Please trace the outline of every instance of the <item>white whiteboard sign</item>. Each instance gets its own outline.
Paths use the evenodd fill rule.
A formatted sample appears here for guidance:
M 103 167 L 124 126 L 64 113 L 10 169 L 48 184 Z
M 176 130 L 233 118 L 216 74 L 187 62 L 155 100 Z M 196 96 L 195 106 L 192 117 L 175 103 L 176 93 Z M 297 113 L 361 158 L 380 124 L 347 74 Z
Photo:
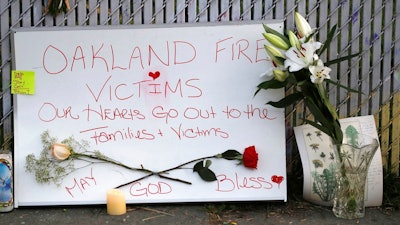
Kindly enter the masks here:
M 188 180 L 192 185 L 151 177 L 121 188 L 126 194 L 128 203 L 262 200 L 286 200 L 286 176 L 284 110 L 264 105 L 268 100 L 280 100 L 284 96 L 283 90 L 263 92 L 254 97 L 256 87 L 261 81 L 259 76 L 266 68 L 262 22 L 255 24 L 231 24 L 161 27 L 129 27 L 71 30 L 67 28 L 60 30 L 48 29 L 16 30 L 13 35 L 15 69 L 35 72 L 35 93 L 31 95 L 14 95 L 15 149 L 15 205 L 104 204 L 107 190 L 143 176 L 142 174 L 103 164 L 83 168 L 65 178 L 61 186 L 37 184 L 33 174 L 25 172 L 25 157 L 32 153 L 38 155 L 42 148 L 40 136 L 45 129 L 60 140 L 72 135 L 78 140 L 88 140 L 92 148 L 114 159 L 134 167 L 144 167 L 153 171 L 161 171 L 196 158 L 217 154 L 229 149 L 235 149 L 241 152 L 248 146 L 255 145 L 259 155 L 258 169 L 252 170 L 227 160 L 213 160 L 211 168 L 217 175 L 217 181 L 205 182 L 192 170 L 193 164 L 184 169 L 170 172 L 170 176 Z M 282 31 L 283 23 L 269 23 L 271 27 Z

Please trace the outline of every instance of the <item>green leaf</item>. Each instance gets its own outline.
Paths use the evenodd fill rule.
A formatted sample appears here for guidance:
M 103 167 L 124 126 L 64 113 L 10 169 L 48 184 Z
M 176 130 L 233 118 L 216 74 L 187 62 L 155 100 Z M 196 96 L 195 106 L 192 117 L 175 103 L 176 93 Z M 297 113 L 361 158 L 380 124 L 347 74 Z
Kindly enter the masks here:
M 341 57 L 327 62 L 325 62 L 325 66 L 329 66 L 330 65 L 339 63 L 343 61 L 348 60 L 352 58 L 360 55 L 360 51 L 359 53 L 357 53 Z
M 284 63 L 286 59 L 282 57 L 276 56 L 273 58 L 278 61 L 277 63 L 281 65 L 284 65 Z
M 235 150 L 229 149 L 231 150 L 228 150 L 224 152 L 220 155 L 222 155 L 222 158 L 229 160 L 233 160 L 237 159 L 237 157 L 242 155 L 241 153 Z
M 209 168 L 211 166 L 212 162 L 211 160 L 206 160 L 205 165 L 206 168 Z
M 299 100 L 303 99 L 304 97 L 304 95 L 302 93 L 298 92 L 289 95 L 279 101 L 276 102 L 270 101 L 266 104 L 268 104 L 274 107 L 279 108 L 284 108 L 291 105 L 292 104 Z
M 255 97 L 261 89 L 257 89 L 254 94 Z
M 301 73 L 289 73 L 289 75 L 286 80 L 287 83 L 295 85 L 301 85 L 302 81 L 303 82 Z
M 261 83 L 257 86 L 259 90 L 260 89 L 278 89 L 282 88 L 286 86 L 286 82 L 281 82 L 277 80 L 273 79 L 270 80 L 266 81 L 265 81 Z
M 310 111 L 314 116 L 314 118 L 322 124 L 322 126 L 329 127 L 327 128 L 332 127 L 332 124 L 331 121 L 326 117 L 331 115 L 325 105 L 321 104 L 317 106 L 315 103 L 315 102 L 308 98 L 305 98 L 305 102 L 307 106 Z M 333 119 L 332 116 L 331 118 Z
M 209 181 L 209 182 L 217 180 L 215 173 L 211 170 L 207 168 L 205 168 L 199 171 L 198 172 L 199 176 L 205 181 Z
M 328 135 L 332 140 L 334 144 L 338 143 L 342 143 L 343 138 L 343 134 L 341 130 L 340 125 L 338 122 L 338 121 L 333 122 L 332 130 L 327 127 L 323 126 L 320 125 L 320 124 L 310 120 L 304 119 L 304 121 L 314 127 Z
M 332 84 L 345 89 L 350 92 L 360 93 L 359 91 L 351 88 L 347 86 L 341 84 L 337 82 L 335 82 L 329 79 L 325 79 L 324 81 L 330 84 Z M 362 91 L 361 93 L 363 94 Z
M 329 136 L 331 136 L 330 130 L 326 127 L 320 125 L 320 124 L 310 120 L 306 119 L 304 119 L 305 122 L 310 125 L 323 132 Z
M 320 104 L 322 105 L 318 106 L 310 99 L 306 97 L 305 102 L 306 104 L 311 113 L 314 115 L 315 120 L 317 120 L 320 124 L 313 122 L 314 121 L 305 120 L 306 122 L 320 130 L 325 133 L 332 138 L 333 142 L 336 143 L 341 143 L 343 138 L 343 134 L 338 120 L 333 118 L 329 111 L 329 110 L 326 105 Z
M 197 172 L 203 169 L 204 168 L 203 161 L 200 161 L 196 163 L 193 168 L 193 172 Z
M 208 168 L 209 165 L 211 165 L 210 160 L 206 160 L 210 162 L 207 162 L 206 163 L 206 168 L 204 165 L 204 161 L 200 161 L 194 165 L 193 171 L 198 173 L 201 178 L 205 181 L 213 181 L 217 180 L 216 176 L 214 172 Z M 208 164 L 209 164 L 208 167 L 207 164 Z
M 317 55 L 321 55 L 329 46 L 332 40 L 336 30 L 337 26 L 338 25 L 334 25 L 331 29 L 328 34 L 327 39 L 323 45 L 323 47 L 322 48 L 318 50 Z
M 343 134 L 339 120 L 335 120 L 334 125 L 335 132 L 335 136 L 333 138 L 334 144 L 340 143 L 340 145 L 343 141 Z
M 304 42 L 305 43 L 309 42 L 310 39 L 314 36 L 315 32 L 312 33 L 308 36 L 306 38 Z

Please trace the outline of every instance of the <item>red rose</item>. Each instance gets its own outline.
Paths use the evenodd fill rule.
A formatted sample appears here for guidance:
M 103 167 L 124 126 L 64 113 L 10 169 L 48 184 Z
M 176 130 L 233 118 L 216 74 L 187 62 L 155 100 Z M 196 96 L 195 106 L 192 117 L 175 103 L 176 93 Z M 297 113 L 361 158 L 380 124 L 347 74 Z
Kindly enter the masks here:
M 258 154 L 255 149 L 255 146 L 250 146 L 246 148 L 243 154 L 243 163 L 245 167 L 252 168 L 257 168 L 258 158 Z

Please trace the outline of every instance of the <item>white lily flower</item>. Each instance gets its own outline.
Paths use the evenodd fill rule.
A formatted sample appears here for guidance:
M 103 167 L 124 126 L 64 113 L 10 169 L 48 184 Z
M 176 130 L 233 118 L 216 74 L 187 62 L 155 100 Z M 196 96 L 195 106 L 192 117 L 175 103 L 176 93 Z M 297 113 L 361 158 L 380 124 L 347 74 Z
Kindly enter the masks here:
M 295 72 L 300 70 L 304 68 L 308 68 L 318 57 L 315 53 L 315 51 L 321 47 L 323 43 L 317 42 L 308 42 L 301 45 L 301 49 L 300 50 L 295 47 L 294 47 L 289 48 L 289 50 L 285 52 L 285 54 L 287 58 L 284 63 L 285 68 L 289 68 L 290 73 L 291 72 Z
M 267 70 L 260 74 L 260 78 L 265 78 L 266 80 L 270 80 L 275 77 L 275 70 L 279 70 L 281 71 L 285 69 L 282 65 L 277 64 L 271 59 L 267 61 Z
M 310 71 L 312 75 L 310 76 L 311 82 L 316 83 L 322 83 L 324 79 L 330 79 L 330 75 L 329 74 L 331 70 L 329 67 L 324 66 L 322 60 L 317 60 L 317 65 L 309 66 L 309 71 Z
M 266 71 L 260 74 L 260 78 L 264 78 L 264 77 L 268 80 L 272 79 L 273 77 L 273 71 L 275 68 L 275 67 L 272 61 L 268 60 L 268 63 Z

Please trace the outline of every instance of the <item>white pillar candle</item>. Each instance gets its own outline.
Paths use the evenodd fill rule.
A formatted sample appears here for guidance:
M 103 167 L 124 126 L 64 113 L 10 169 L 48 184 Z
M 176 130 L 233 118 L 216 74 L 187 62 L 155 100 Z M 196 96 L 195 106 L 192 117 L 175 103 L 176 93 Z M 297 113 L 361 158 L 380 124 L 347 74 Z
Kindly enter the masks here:
M 112 189 L 108 191 L 107 192 L 107 213 L 110 215 L 121 215 L 126 213 L 126 201 L 124 193 L 121 190 L 117 189 Z

